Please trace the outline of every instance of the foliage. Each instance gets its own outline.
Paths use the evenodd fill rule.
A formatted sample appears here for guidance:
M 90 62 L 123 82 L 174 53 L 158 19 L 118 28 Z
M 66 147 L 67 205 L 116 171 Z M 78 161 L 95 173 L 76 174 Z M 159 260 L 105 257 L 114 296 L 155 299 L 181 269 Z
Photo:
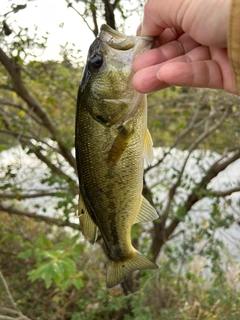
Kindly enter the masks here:
M 239 124 L 240 106 L 238 97 L 214 90 L 194 89 L 174 87 L 149 95 L 149 127 L 156 147 L 154 161 L 145 171 L 143 193 L 156 208 L 160 218 L 151 223 L 134 226 L 132 230 L 132 241 L 134 246 L 159 264 L 160 268 L 157 272 L 144 271 L 133 273 L 120 285 L 108 291 L 105 286 L 106 259 L 101 249 L 102 243 L 100 238 L 97 245 L 91 247 L 82 239 L 77 219 L 78 187 L 74 154 L 74 129 L 76 96 L 83 65 L 72 49 L 62 46 L 62 61 L 36 61 L 35 49 L 45 49 L 48 36 L 39 37 L 37 28 L 30 30 L 12 27 L 10 16 L 28 7 L 13 6 L 11 12 L 2 17 L 0 60 L 0 217 L 0 270 L 5 278 L 18 309 L 15 308 L 5 287 L 0 287 L 0 314 L 8 312 L 9 317 L 19 310 L 30 319 L 126 319 L 239 319 L 239 261 L 235 258 L 239 253 L 239 206 L 240 178 L 239 174 L 240 142 Z M 133 9 L 142 10 L 142 2 L 131 1 L 128 8 L 125 1 L 92 1 L 66 2 L 66 6 L 76 9 L 95 35 L 102 20 L 123 30 L 124 19 L 130 18 Z M 84 11 L 80 10 L 83 3 Z
M 108 291 L 105 287 L 105 278 L 100 270 L 104 267 L 104 259 L 99 247 L 93 249 L 78 239 L 70 232 L 33 221 L 28 218 L 1 216 L 1 224 L 0 241 L 2 250 L 0 260 L 1 270 L 10 286 L 11 291 L 17 305 L 24 314 L 31 319 L 82 319 L 91 320 L 100 318 L 108 320 L 113 319 L 137 319 L 141 320 L 150 319 L 238 319 L 240 315 L 239 284 L 239 264 L 230 257 L 222 262 L 222 273 L 211 273 L 207 263 L 207 258 L 185 253 L 184 258 L 180 247 L 170 243 L 162 253 L 160 269 L 155 272 L 147 271 L 142 272 L 137 292 L 125 295 L 120 285 Z M 63 266 L 58 269 L 58 277 L 54 280 L 54 261 L 61 266 L 62 258 L 71 262 L 67 267 L 71 276 L 71 282 Z M 0 311 L 2 305 L 9 306 L 8 298 L 4 291 L 0 281 Z M 49 271 L 48 275 L 40 270 L 41 266 L 48 265 Z M 48 281 L 49 274 L 53 281 L 46 287 L 41 279 Z M 38 278 L 35 282 L 32 278 L 33 274 Z M 74 263 L 76 267 L 70 270 Z M 9 229 L 13 231 L 10 236 Z M 44 235 L 41 230 L 46 230 Z M 73 283 L 77 279 L 81 281 Z

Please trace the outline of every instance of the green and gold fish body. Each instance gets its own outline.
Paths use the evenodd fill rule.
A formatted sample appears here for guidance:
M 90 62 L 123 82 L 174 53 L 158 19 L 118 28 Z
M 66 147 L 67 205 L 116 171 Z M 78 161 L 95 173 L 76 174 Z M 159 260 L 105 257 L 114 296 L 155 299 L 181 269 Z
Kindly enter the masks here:
M 82 233 L 91 243 L 95 242 L 98 229 L 103 238 L 109 260 L 107 274 L 107 286 L 112 287 L 118 283 L 131 272 L 138 269 L 152 269 L 157 267 L 155 264 L 135 250 L 131 243 L 131 228 L 134 223 L 156 219 L 158 214 L 142 196 L 144 156 L 149 160 L 152 156 L 152 147 L 151 138 L 147 129 L 147 108 L 146 97 L 136 92 L 131 85 L 132 71 L 132 60 L 136 55 L 150 47 L 152 43 L 152 39 L 148 37 L 125 37 L 104 24 L 98 38 L 94 41 L 89 50 L 89 54 L 82 81 L 79 89 L 76 120 L 76 156 L 79 179 L 80 194 L 79 199 L 79 214 Z

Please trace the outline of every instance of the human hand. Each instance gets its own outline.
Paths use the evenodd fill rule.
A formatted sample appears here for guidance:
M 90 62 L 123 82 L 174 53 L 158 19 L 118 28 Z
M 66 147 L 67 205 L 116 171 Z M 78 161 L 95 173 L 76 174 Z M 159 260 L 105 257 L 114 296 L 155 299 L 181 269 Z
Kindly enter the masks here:
M 227 34 L 228 16 L 230 5 L 230 0 L 148 0 L 145 6 L 143 22 L 137 34 L 144 35 L 156 36 L 155 46 L 152 49 L 138 56 L 135 60 L 133 66 L 135 73 L 133 80 L 133 85 L 136 90 L 145 93 L 162 89 L 172 85 L 223 89 L 228 92 L 239 94 L 235 85 L 233 71 L 227 53 Z

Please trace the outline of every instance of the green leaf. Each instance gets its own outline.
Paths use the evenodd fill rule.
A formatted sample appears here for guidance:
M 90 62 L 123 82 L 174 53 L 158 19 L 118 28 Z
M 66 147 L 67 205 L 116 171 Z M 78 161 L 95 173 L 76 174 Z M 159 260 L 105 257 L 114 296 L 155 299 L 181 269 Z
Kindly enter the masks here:
M 17 257 L 21 259 L 29 259 L 32 255 L 33 254 L 33 250 L 31 249 L 27 249 L 29 250 L 26 250 L 22 252 L 19 253 Z
M 80 278 L 75 278 L 73 281 L 73 283 L 77 290 L 78 289 L 79 290 L 84 287 L 84 281 Z
M 38 268 L 29 272 L 28 274 L 31 281 L 34 281 L 38 279 L 43 279 L 45 282 L 46 288 L 48 288 L 51 286 L 52 282 L 52 276 L 54 271 L 52 262 L 48 262 L 43 264 Z
M 38 246 L 42 248 L 51 248 L 53 244 L 52 243 L 43 233 L 40 233 L 38 240 L 36 244 Z
M 75 261 L 67 257 L 64 257 L 63 259 L 59 261 L 59 267 L 61 271 L 65 276 L 69 276 L 75 273 L 76 271 L 76 265 Z

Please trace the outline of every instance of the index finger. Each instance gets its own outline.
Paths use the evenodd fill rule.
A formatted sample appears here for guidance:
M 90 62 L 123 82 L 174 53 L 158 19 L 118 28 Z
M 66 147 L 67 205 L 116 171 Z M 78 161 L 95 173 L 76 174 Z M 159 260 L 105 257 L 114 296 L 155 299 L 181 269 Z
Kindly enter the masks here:
M 137 35 L 144 36 L 157 36 L 161 34 L 164 30 L 164 29 L 168 27 L 162 20 L 159 15 L 159 10 L 161 13 L 161 1 L 149 0 L 145 3 L 144 9 L 144 13 L 142 22 L 137 31 Z
M 139 36 L 158 36 L 163 32 L 165 28 L 157 26 L 153 21 L 144 15 L 142 23 L 141 23 L 137 29 L 137 30 L 136 34 Z

